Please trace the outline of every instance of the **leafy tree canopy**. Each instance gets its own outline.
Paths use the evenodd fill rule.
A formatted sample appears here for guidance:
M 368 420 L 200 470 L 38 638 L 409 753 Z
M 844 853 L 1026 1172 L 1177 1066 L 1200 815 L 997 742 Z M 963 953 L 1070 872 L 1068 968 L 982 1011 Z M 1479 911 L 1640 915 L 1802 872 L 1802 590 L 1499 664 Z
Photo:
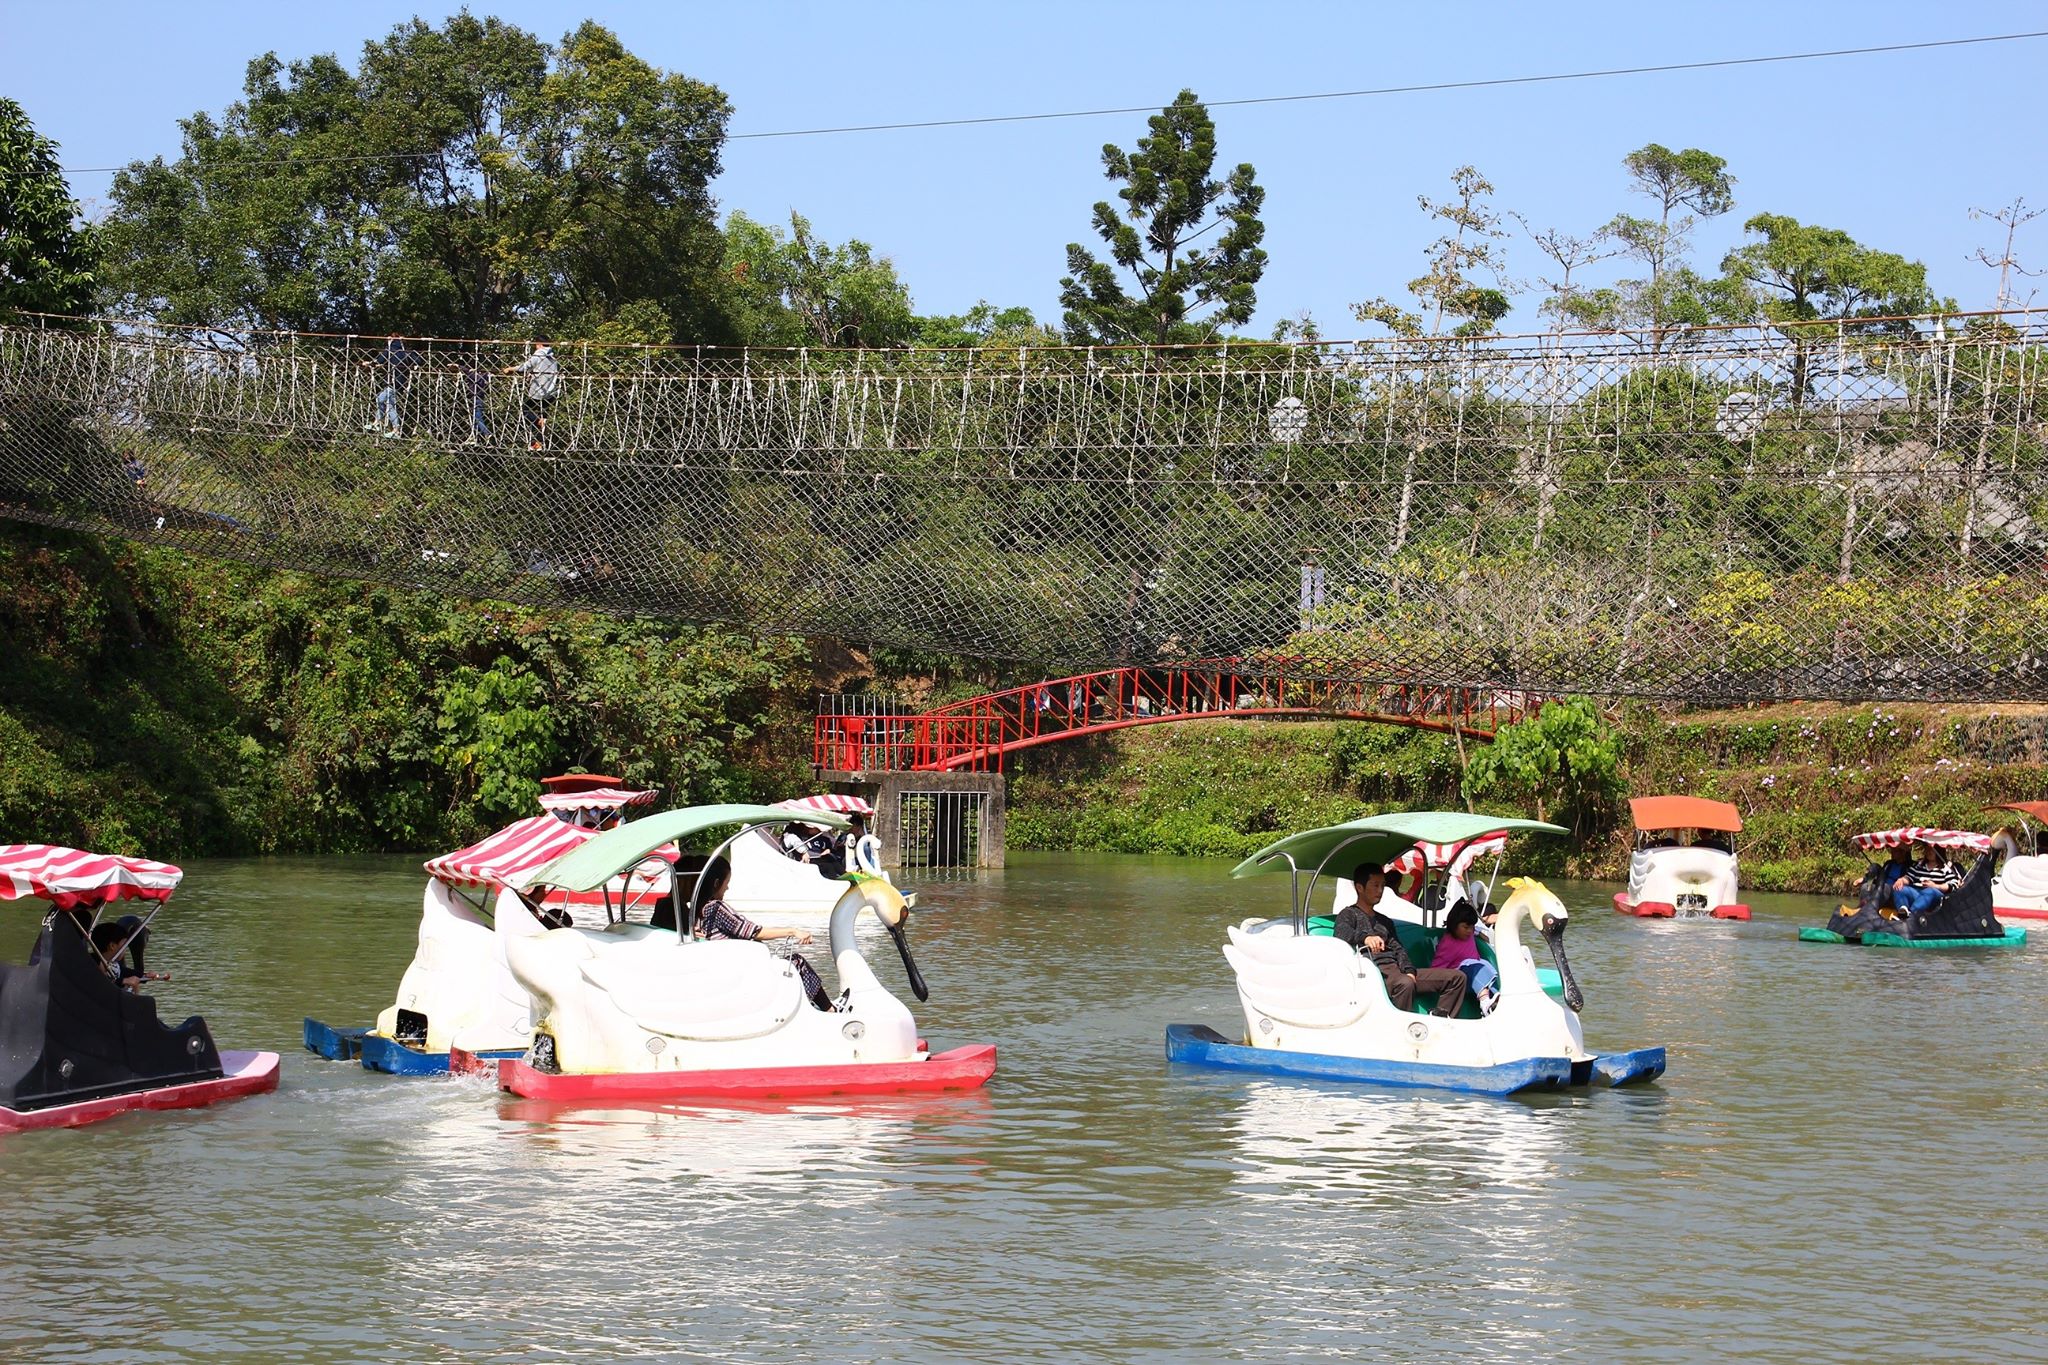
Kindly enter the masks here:
M 1936 303 L 1927 286 L 1925 264 L 1860 245 L 1845 231 L 1800 223 L 1789 216 L 1764 213 L 1748 219 L 1744 231 L 1762 239 L 1728 252 L 1721 265 L 1725 276 L 1750 292 L 1756 316 L 1775 324 L 1840 319 L 1892 317 L 1930 310 Z
M 735 212 L 728 221 L 724 241 L 724 272 L 729 311 L 740 338 L 745 344 L 773 346 L 883 347 L 907 342 L 918 331 L 910 295 L 889 257 L 877 255 L 869 244 L 855 239 L 836 247 L 816 236 L 807 218 L 792 212 L 789 233 Z
M 97 245 L 93 231 L 77 223 L 77 207 L 59 167 L 56 144 L 37 133 L 20 103 L 0 96 L 0 311 L 11 309 L 66 313 L 86 310 L 94 288 Z
M 1149 122 L 1149 131 L 1129 153 L 1111 143 L 1101 151 L 1106 178 L 1121 182 L 1122 212 L 1105 200 L 1094 205 L 1092 225 L 1108 249 L 1109 260 L 1100 260 L 1079 243 L 1069 243 L 1060 299 L 1069 338 L 1079 344 L 1207 341 L 1223 326 L 1247 324 L 1256 309 L 1255 287 L 1265 270 L 1264 227 L 1258 215 L 1265 197 L 1250 163 L 1240 164 L 1223 179 L 1215 178 L 1216 142 L 1214 121 L 1192 91 L 1186 90 Z
M 1482 271 L 1500 283 L 1503 259 L 1499 242 L 1505 235 L 1500 214 L 1490 205 L 1494 187 L 1475 167 L 1466 165 L 1453 172 L 1454 198 L 1440 202 L 1418 195 L 1418 203 L 1425 213 L 1445 224 L 1446 231 L 1425 250 L 1429 271 L 1408 283 L 1408 291 L 1421 303 L 1420 311 L 1410 311 L 1382 297 L 1352 306 L 1360 321 L 1377 321 L 1401 336 L 1439 335 L 1447 319 L 1459 320 L 1451 334 L 1472 337 L 1490 332 L 1512 307 L 1504 289 L 1484 285 L 1477 276 Z
M 177 320 L 305 330 L 442 332 L 469 335 L 528 327 L 587 336 L 636 301 L 658 304 L 672 336 L 725 338 L 716 273 L 721 246 L 708 185 L 716 174 L 730 106 L 717 88 L 646 64 L 603 27 L 587 22 L 552 45 L 509 23 L 462 12 L 436 28 L 416 18 L 367 46 L 355 72 L 328 54 L 287 63 L 269 53 L 249 63 L 242 97 L 218 116 L 201 112 L 184 121 L 181 157 L 134 163 L 116 177 L 107 233 L 112 304 Z

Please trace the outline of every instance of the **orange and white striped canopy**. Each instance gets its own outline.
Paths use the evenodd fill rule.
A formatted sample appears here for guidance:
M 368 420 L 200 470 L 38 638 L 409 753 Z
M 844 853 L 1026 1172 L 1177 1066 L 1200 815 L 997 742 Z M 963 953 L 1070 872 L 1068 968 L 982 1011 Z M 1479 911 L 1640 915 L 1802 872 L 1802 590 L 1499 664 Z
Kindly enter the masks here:
M 518 820 L 472 845 L 427 861 L 423 867 L 432 877 L 454 886 L 488 887 L 509 885 L 522 890 L 533 873 L 593 837 L 598 831 L 568 824 L 552 815 L 539 815 Z
M 160 902 L 167 900 L 182 879 L 182 870 L 174 865 L 136 857 L 100 854 L 66 847 L 40 844 L 0 844 L 0 899 L 30 897 L 45 900 L 64 910 L 130 898 Z
M 1479 857 L 1504 852 L 1507 836 L 1501 832 L 1454 844 L 1419 842 L 1387 866 L 1389 875 L 1407 876 L 1417 874 L 1428 868 L 1448 868 L 1451 875 L 1461 877 Z
M 642 790 L 619 787 L 602 787 L 575 791 L 545 791 L 536 798 L 542 809 L 549 812 L 586 809 L 624 810 L 652 804 L 658 795 L 658 790 Z
M 773 809 L 799 811 L 818 811 L 841 814 L 858 814 L 871 817 L 875 812 L 873 807 L 865 798 L 855 795 L 833 794 L 822 794 L 773 803 Z
M 1866 851 L 1901 847 L 1916 843 L 1945 848 L 1958 848 L 1985 853 L 1990 847 L 1990 837 L 1976 832 L 1911 826 L 1894 829 L 1864 833 L 1853 836 L 1855 844 Z

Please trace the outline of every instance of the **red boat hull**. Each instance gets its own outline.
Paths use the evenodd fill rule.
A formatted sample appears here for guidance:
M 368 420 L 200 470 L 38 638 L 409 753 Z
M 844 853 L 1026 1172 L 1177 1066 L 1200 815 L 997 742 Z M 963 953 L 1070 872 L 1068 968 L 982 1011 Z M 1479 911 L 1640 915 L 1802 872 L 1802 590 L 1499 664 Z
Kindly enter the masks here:
M 975 1089 L 984 1085 L 996 1070 L 996 1046 L 986 1043 L 953 1049 L 918 1061 L 827 1066 L 573 1075 L 540 1073 L 520 1058 L 498 1062 L 499 1088 L 525 1098 L 561 1102 L 645 1101 L 649 1100 L 791 1098 Z
M 276 1089 L 279 1083 L 279 1055 L 273 1052 L 225 1051 L 220 1054 L 224 1072 L 222 1077 L 27 1111 L 0 1107 L 0 1133 L 87 1125 L 133 1111 L 196 1108 Z
M 1994 906 L 1993 911 L 1995 917 L 2001 920 L 2017 920 L 2040 921 L 2048 920 L 2048 909 L 2020 908 Z
M 1617 912 L 1626 915 L 1649 918 L 1675 918 L 1677 913 L 1674 905 L 1662 902 L 1630 903 L 1625 892 L 1617 892 L 1614 896 L 1614 907 Z M 1746 921 L 1751 918 L 1751 909 L 1745 904 L 1732 904 L 1718 907 L 1710 912 L 1711 917 L 1719 919 Z

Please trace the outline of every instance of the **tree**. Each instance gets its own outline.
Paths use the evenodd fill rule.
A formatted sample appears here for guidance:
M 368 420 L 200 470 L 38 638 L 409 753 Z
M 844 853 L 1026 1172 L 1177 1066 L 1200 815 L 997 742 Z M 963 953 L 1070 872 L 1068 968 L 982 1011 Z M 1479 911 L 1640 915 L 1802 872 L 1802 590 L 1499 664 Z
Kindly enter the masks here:
M 1979 248 L 1970 258 L 1981 264 L 1999 271 L 1999 283 L 1995 307 L 2002 311 L 2012 307 L 2014 299 L 2010 280 L 2014 274 L 2027 278 L 2039 277 L 2043 271 L 2024 269 L 2013 249 L 2018 230 L 2048 211 L 2040 208 L 2029 209 L 2022 196 L 1999 210 L 1969 209 L 1972 220 L 1988 218 L 2005 228 L 2005 239 L 1999 254 L 1994 256 L 1988 248 Z
M 1099 260 L 1078 243 L 1069 243 L 1060 297 L 1066 330 L 1075 343 L 1204 341 L 1226 325 L 1243 325 L 1251 320 L 1267 256 L 1259 246 L 1265 231 L 1258 215 L 1265 197 L 1250 163 L 1241 163 L 1223 180 L 1214 179 L 1216 144 L 1214 121 L 1192 91 L 1184 90 L 1149 123 L 1149 132 L 1130 154 L 1111 143 L 1101 150 L 1106 178 L 1121 182 L 1122 213 L 1105 200 L 1094 205 L 1093 226 L 1108 248 L 1109 261 Z M 1127 272 L 1135 289 L 1127 289 L 1117 270 Z M 1214 245 L 1195 245 L 1212 233 Z
M 77 206 L 59 167 L 56 143 L 38 134 L 20 103 L 0 97 L 0 311 L 12 309 L 61 313 L 76 313 L 88 308 L 95 283 L 97 244 L 93 231 L 77 223 Z
M 1924 264 L 1861 245 L 1843 230 L 1803 224 L 1786 215 L 1758 214 L 1745 223 L 1745 231 L 1762 238 L 1728 253 L 1722 263 L 1724 290 L 1745 295 L 1752 314 L 1786 335 L 1794 347 L 1789 389 L 1795 404 L 1803 402 L 1810 390 L 1810 352 L 1824 339 L 1809 324 L 1822 321 L 1889 320 L 1929 310 L 1934 304 Z M 1854 331 L 1897 330 L 1895 322 L 1867 322 Z
M 991 345 L 1058 346 L 1062 338 L 1050 329 L 1039 325 L 1029 308 L 1018 306 L 998 309 L 983 299 L 962 315 L 919 316 L 917 320 L 917 345 L 938 349 L 957 349 Z
M 1418 195 L 1418 204 L 1426 214 L 1449 225 L 1449 229 L 1425 250 L 1429 271 L 1408 283 L 1407 290 L 1421 302 L 1422 311 L 1408 311 L 1382 297 L 1352 307 L 1360 321 L 1377 321 L 1402 336 L 1441 335 L 1446 316 L 1462 320 L 1452 334 L 1471 337 L 1489 332 L 1511 307 L 1505 290 L 1480 284 L 1475 272 L 1487 272 L 1499 283 L 1505 260 L 1497 243 L 1506 236 L 1500 215 L 1488 202 L 1495 189 L 1477 169 L 1467 164 L 1451 173 L 1456 197 L 1442 202 Z
M 249 63 L 242 97 L 217 117 L 201 112 L 184 121 L 181 157 L 134 164 L 116 176 L 108 224 L 109 282 L 117 306 L 185 322 L 306 330 L 491 333 L 524 321 L 566 335 L 588 335 L 634 301 L 657 302 L 675 335 L 726 340 L 716 273 L 721 249 L 708 183 L 717 174 L 729 103 L 715 87 L 654 68 L 626 51 L 609 31 L 587 22 L 552 46 L 511 24 L 462 12 L 438 28 L 413 19 L 366 48 L 355 72 L 329 54 L 287 63 L 270 53 Z
M 729 310 L 742 342 L 768 346 L 883 347 L 908 341 L 918 330 L 910 296 L 889 257 L 876 255 L 869 244 L 855 239 L 836 247 L 816 237 L 807 218 L 792 212 L 788 234 L 736 212 L 725 229 L 724 266 Z
M 1576 836 L 1592 831 L 1622 789 L 1620 741 L 1589 698 L 1577 697 L 1543 706 L 1535 715 L 1499 729 L 1492 743 L 1475 752 L 1462 782 L 1463 792 L 1468 802 L 1500 795 L 1519 805 L 1532 805 L 1538 819 L 1567 821 Z
M 1649 268 L 1649 278 L 1620 281 L 1611 302 L 1613 325 L 1649 327 L 1652 352 L 1662 350 L 1668 326 L 1699 326 L 1711 320 L 1707 283 L 1684 263 L 1698 219 L 1717 217 L 1732 210 L 1734 178 L 1726 173 L 1726 160 L 1698 148 L 1675 151 L 1652 142 L 1623 158 L 1631 189 L 1656 203 L 1654 218 L 1620 213 L 1603 229 L 1625 253 Z

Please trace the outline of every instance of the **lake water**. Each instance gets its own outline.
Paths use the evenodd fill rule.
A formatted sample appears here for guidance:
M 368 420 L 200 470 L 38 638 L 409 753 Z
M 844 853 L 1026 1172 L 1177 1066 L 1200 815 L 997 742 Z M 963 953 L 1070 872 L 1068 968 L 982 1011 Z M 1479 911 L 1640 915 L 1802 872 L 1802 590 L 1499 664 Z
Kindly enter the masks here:
M 1652 1087 L 1503 1100 L 1236 1076 L 1167 1066 L 1161 1036 L 1170 1021 L 1242 1027 L 1220 945 L 1225 922 L 1281 908 L 1282 881 L 1231 882 L 1222 862 L 1024 854 L 1005 871 L 925 888 L 911 935 L 934 995 L 917 1013 L 934 1047 L 995 1040 L 1001 1069 L 984 1093 L 724 1109 L 538 1110 L 471 1080 L 400 1080 L 317 1060 L 299 1049 L 300 1017 L 366 1023 L 390 997 L 411 950 L 421 882 L 416 859 L 250 860 L 193 864 L 149 950 L 165 1014 L 204 1011 L 223 1045 L 284 1052 L 280 1092 L 186 1115 L 131 1116 L 85 1130 L 0 1138 L 8 1234 L 0 1246 L 0 1358 L 41 1360 L 1114 1361 L 1385 1359 L 2011 1360 L 2047 1358 L 2048 943 L 2004 954 L 1882 952 L 1795 943 L 1823 902 L 1757 895 L 1752 924 L 1636 922 L 1610 913 L 1610 886 L 1566 885 L 1571 951 L 1593 1047 L 1668 1046 L 1671 1072 Z M 20 961 L 34 918 L 0 906 L 1 946 Z M 901 967 L 879 939 L 876 970 L 894 987 Z

